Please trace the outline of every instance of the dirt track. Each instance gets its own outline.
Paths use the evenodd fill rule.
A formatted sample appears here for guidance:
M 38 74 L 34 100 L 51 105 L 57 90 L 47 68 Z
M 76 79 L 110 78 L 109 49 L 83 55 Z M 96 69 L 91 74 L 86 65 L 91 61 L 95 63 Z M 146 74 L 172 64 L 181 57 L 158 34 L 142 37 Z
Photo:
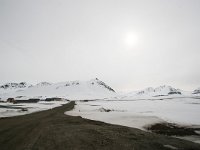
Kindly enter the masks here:
M 54 109 L 31 114 L 22 116 L 0 119 L 0 150 L 92 150 L 96 149 L 103 150 L 103 149 L 108 150 L 112 149 L 115 150 L 134 150 L 170 150 L 169 146 L 163 146 L 166 145 L 170 145 L 179 149 L 200 150 L 200 145 L 190 142 L 155 134 L 142 131 L 137 129 L 120 126 L 116 125 L 112 125 L 101 122 L 84 119 L 80 117 L 75 117 L 64 115 L 65 111 L 73 109 L 74 105 L 74 102 L 70 102 L 70 103 Z

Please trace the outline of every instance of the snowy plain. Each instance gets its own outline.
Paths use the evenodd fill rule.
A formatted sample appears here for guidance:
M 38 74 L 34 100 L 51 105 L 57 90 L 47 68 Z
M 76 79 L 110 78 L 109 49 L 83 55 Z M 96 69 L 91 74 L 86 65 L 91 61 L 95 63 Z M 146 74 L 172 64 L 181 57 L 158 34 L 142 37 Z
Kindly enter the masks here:
M 66 101 L 64 100 L 62 101 L 50 101 L 52 102 L 41 101 L 37 103 L 22 103 L 18 104 L 6 103 L 0 103 L 0 118 L 5 117 L 9 117 L 23 115 L 32 113 L 45 110 L 50 109 L 61 106 L 61 105 L 66 104 L 70 101 Z M 27 111 L 23 111 L 22 109 L 27 109 Z
M 143 129 L 147 126 L 155 123 L 164 122 L 174 123 L 185 126 L 200 126 L 200 118 L 199 120 L 200 112 L 200 99 L 194 98 L 173 98 L 169 99 L 165 99 L 149 100 L 150 99 L 142 100 L 107 100 L 85 101 L 77 101 L 75 108 L 71 111 L 66 112 L 66 114 L 76 116 L 81 116 L 88 119 L 97 120 L 109 123 L 116 124 Z
M 77 101 L 74 110 L 65 112 L 66 115 L 79 116 L 92 120 L 96 120 L 108 123 L 137 128 L 142 130 L 146 130 L 148 126 L 158 123 L 170 123 L 191 128 L 200 128 L 200 98 L 194 97 L 193 98 L 189 97 L 174 97 L 158 99 L 153 98 L 149 99 L 115 100 L 106 100 L 84 101 Z M 183 139 L 191 141 L 196 143 L 200 143 L 200 136 L 182 136 L 177 138 Z M 195 131 L 198 132 L 200 131 Z

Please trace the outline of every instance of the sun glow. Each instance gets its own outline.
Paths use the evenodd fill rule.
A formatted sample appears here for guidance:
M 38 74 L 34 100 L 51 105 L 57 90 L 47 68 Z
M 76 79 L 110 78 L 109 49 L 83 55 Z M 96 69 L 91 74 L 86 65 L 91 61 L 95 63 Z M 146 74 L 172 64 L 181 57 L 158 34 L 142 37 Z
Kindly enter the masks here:
M 127 47 L 128 48 L 132 48 L 137 45 L 138 41 L 138 39 L 137 35 L 136 35 L 132 33 L 127 33 L 129 34 L 126 34 L 124 39 L 124 43 Z

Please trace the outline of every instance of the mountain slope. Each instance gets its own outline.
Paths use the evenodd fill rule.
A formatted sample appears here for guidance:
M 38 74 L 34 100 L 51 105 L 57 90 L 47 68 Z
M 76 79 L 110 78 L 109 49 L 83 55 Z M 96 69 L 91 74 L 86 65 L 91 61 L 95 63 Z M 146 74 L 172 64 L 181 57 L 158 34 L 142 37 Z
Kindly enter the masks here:
M 194 94 L 200 94 L 200 87 L 196 89 L 191 93 Z
M 14 92 L 8 92 L 6 95 L 4 91 L 4 93 L 2 96 L 7 98 L 10 97 L 18 97 L 20 96 L 33 98 L 34 97 L 42 98 L 49 97 L 61 97 L 71 99 L 94 99 L 111 97 L 111 96 L 115 95 L 115 91 L 109 86 L 107 85 L 102 81 L 96 78 L 85 82 L 83 81 L 72 81 L 56 83 L 54 84 L 46 82 L 42 82 L 34 86 L 30 86 L 25 88 L 20 89 L 16 87 Z
M 160 86 L 156 88 L 154 88 L 150 87 L 140 91 L 135 94 L 138 95 L 142 95 L 157 96 L 166 96 L 176 94 L 182 95 L 181 94 L 180 90 L 174 88 L 170 86 L 162 85 L 164 86 Z
M 7 83 L 0 86 L 0 95 L 5 94 L 11 93 L 19 91 L 24 90 L 33 86 L 34 85 L 29 84 L 25 82 L 22 82 L 18 83 Z
M 130 92 L 125 94 L 119 95 L 121 96 L 116 97 L 116 99 L 128 99 L 126 100 L 131 99 L 129 100 L 134 99 L 152 99 L 153 97 L 168 96 L 166 97 L 171 96 L 178 96 L 182 95 L 182 91 L 178 89 L 171 87 L 172 86 L 162 85 L 164 86 L 155 87 L 157 88 L 150 87 L 146 88 L 143 90 Z

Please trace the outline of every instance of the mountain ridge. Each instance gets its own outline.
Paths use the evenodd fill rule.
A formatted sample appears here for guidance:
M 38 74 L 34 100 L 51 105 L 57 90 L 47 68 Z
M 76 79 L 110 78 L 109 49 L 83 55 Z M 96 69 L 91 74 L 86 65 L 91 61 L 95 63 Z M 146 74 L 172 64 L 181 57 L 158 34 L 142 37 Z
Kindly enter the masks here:
M 97 78 L 86 81 L 69 81 L 56 83 L 42 82 L 39 83 L 35 85 L 28 86 L 26 85 L 30 85 L 24 82 L 22 83 L 24 84 L 18 83 L 11 83 L 0 86 L 1 87 L 0 92 L 0 96 L 8 98 L 9 97 L 19 97 L 17 96 L 26 97 L 39 97 L 37 98 L 46 97 L 62 97 L 72 99 L 89 99 L 104 98 L 109 97 L 115 94 L 115 90 L 102 81 Z
M 149 98 L 165 96 L 177 96 L 198 96 L 200 93 L 200 88 L 198 88 L 191 92 L 184 91 L 173 87 L 168 85 L 164 85 L 153 88 L 154 87 L 149 87 L 142 90 L 134 91 L 127 93 L 119 94 L 121 93 L 116 92 L 113 88 L 109 86 L 104 82 L 100 80 L 97 78 L 86 81 L 78 81 L 80 80 L 61 82 L 55 83 L 45 82 L 41 82 L 34 85 L 25 82 L 15 83 L 8 83 L 1 85 L 0 86 L 0 98 L 2 97 L 6 98 L 11 97 L 19 97 L 19 96 L 23 98 L 26 97 L 35 98 L 58 97 L 68 98 L 73 100 L 74 99 L 110 99 L 124 99 L 145 98 Z

